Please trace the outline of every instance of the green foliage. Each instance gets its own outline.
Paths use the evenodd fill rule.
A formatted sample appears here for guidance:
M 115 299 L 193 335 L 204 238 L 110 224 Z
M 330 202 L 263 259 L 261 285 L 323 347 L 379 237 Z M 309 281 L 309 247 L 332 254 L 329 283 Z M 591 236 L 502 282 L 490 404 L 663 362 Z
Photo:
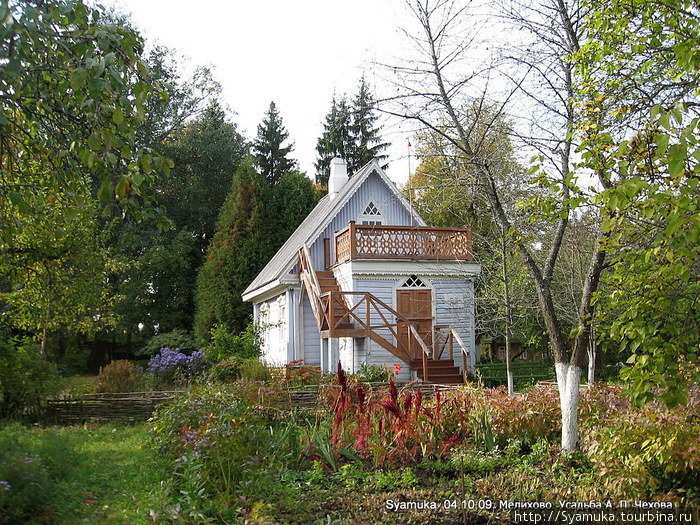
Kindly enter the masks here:
M 293 151 L 293 143 L 283 146 L 289 135 L 282 122 L 281 117 L 274 102 L 271 102 L 262 122 L 257 129 L 257 136 L 253 144 L 253 148 L 256 166 L 261 174 L 265 177 L 271 186 L 276 185 L 284 175 L 296 168 L 296 161 L 287 157 Z
M 209 371 L 209 378 L 215 381 L 227 383 L 239 379 L 241 376 L 241 367 L 245 359 L 236 355 L 233 355 L 225 358 L 212 366 Z
M 268 210 L 267 206 L 269 187 L 265 179 L 254 170 L 249 161 L 236 171 L 231 189 L 222 208 L 215 235 L 207 251 L 206 259 L 197 277 L 195 333 L 201 340 L 208 341 L 210 332 L 217 322 L 233 333 L 243 330 L 248 323 L 251 308 L 249 304 L 244 304 L 241 298 L 242 292 L 268 260 L 272 250 L 268 230 Z
M 206 259 L 198 274 L 196 300 L 195 333 L 199 340 L 208 341 L 215 324 L 223 325 L 229 332 L 236 333 L 244 330 L 249 321 L 251 307 L 249 303 L 243 303 L 241 295 L 254 278 L 314 206 L 317 198 L 310 181 L 300 174 L 286 174 L 272 190 L 265 179 L 254 170 L 250 160 L 237 169 L 232 186 L 222 209 L 215 235 L 207 251 Z
M 323 134 L 318 139 L 316 148 L 317 154 L 317 159 L 315 163 L 316 175 L 316 183 L 323 185 L 328 183 L 330 172 L 330 162 L 335 157 L 340 157 L 347 160 L 351 156 L 353 149 L 351 110 L 346 97 L 342 97 L 338 101 L 334 95 L 332 100 L 331 107 L 325 118 Z
M 29 452 L 21 446 L 22 441 L 19 435 L 23 428 L 19 425 L 13 425 L 0 430 L 0 513 L 3 517 L 3 523 L 12 524 L 21 524 L 42 513 L 48 508 L 46 495 L 51 494 L 52 490 L 48 470 L 42 458 L 35 454 Z M 42 498 L 36 495 L 42 493 Z
M 224 324 L 216 324 L 212 329 L 210 335 L 210 341 L 204 350 L 206 356 L 209 361 L 215 363 L 234 357 L 237 357 L 242 359 L 259 357 L 261 353 L 261 348 L 260 329 L 253 323 L 249 323 L 243 331 L 238 334 L 231 333 Z
M 181 116 L 171 115 L 166 123 L 150 122 L 154 127 L 163 128 L 159 135 L 167 131 L 166 140 L 157 147 L 174 160 L 175 165 L 169 177 L 157 181 L 155 188 L 159 204 L 164 207 L 176 229 L 162 232 L 152 222 L 137 224 L 129 222 L 111 226 L 112 241 L 126 263 L 116 292 L 124 296 L 117 309 L 123 325 L 133 332 L 140 323 L 150 332 L 157 325 L 162 333 L 175 329 L 192 330 L 195 307 L 196 274 L 204 259 L 204 253 L 214 235 L 216 222 L 235 171 L 248 151 L 248 144 L 216 100 L 201 110 L 202 95 L 181 100 L 190 91 L 189 84 L 180 79 L 175 89 L 180 93 L 177 98 L 197 116 L 185 123 L 181 108 L 163 109 L 169 115 L 174 112 Z M 179 79 L 175 71 L 161 74 Z
M 258 358 L 250 358 L 243 361 L 240 366 L 240 374 L 242 379 L 246 379 L 252 381 L 268 381 L 272 379 L 272 376 L 269 368 Z
M 290 466 L 295 466 L 300 458 L 300 445 L 298 433 L 293 424 L 269 420 L 265 412 L 249 405 L 230 391 L 211 389 L 191 391 L 170 406 L 162 408 L 155 417 L 153 425 L 156 443 L 172 458 L 176 458 L 181 492 L 187 496 L 186 503 L 194 509 L 202 509 L 206 514 L 205 501 L 213 498 L 221 503 L 242 498 L 256 500 L 262 497 L 271 497 L 279 491 L 277 483 L 281 475 Z
M 700 82 L 697 48 L 700 42 L 700 26 L 691 0 L 675 0 L 661 3 L 639 2 L 630 5 L 604 0 L 596 0 L 586 23 L 589 41 L 574 58 L 582 80 L 578 98 L 584 117 L 579 129 L 582 139 L 581 154 L 586 166 L 597 174 L 606 187 L 595 202 L 605 210 L 602 226 L 606 250 L 613 254 L 613 271 L 607 280 L 613 291 L 610 296 L 597 298 L 609 315 L 601 315 L 599 321 L 630 358 L 619 376 L 626 381 L 633 402 L 644 405 L 658 395 L 670 405 L 685 401 L 688 385 L 698 381 L 697 354 L 700 330 L 697 297 L 700 290 L 698 199 L 698 175 L 700 171 L 697 99 Z
M 1 194 L 4 204 L 23 213 L 32 212 L 24 198 L 38 193 L 46 203 L 75 184 L 82 184 L 95 176 L 97 193 L 101 201 L 115 204 L 144 216 L 153 211 L 139 206 L 148 200 L 148 188 L 154 176 L 168 171 L 170 162 L 135 144 L 134 130 L 144 118 L 145 103 L 151 96 L 159 95 L 159 89 L 151 83 L 148 67 L 142 58 L 143 44 L 139 36 L 128 28 L 103 23 L 99 9 L 89 7 L 82 1 L 51 0 L 47 2 L 4 2 L 2 8 L 2 43 L 4 59 L 0 71 L 3 80 L 0 124 L 5 145 L 2 149 L 2 179 Z M 2 221 L 2 240 L 11 244 L 18 225 Z M 41 174 L 43 181 L 26 180 L 28 174 Z
M 407 489 L 412 488 L 419 484 L 419 481 L 412 469 L 407 467 L 397 470 L 392 470 L 384 471 L 380 470 L 369 476 L 367 481 L 374 489 L 385 491 L 401 488 Z
M 332 100 L 331 107 L 325 119 L 323 132 L 316 143 L 317 159 L 315 163 L 316 175 L 316 182 L 322 185 L 327 184 L 330 172 L 330 163 L 333 157 L 341 157 L 347 161 L 350 175 L 374 158 L 381 162 L 387 158 L 382 152 L 389 146 L 381 141 L 381 127 L 377 125 L 378 118 L 375 112 L 375 103 L 370 87 L 363 77 L 360 82 L 356 96 L 350 104 L 344 94 L 339 100 L 334 96 Z
M 0 414 L 4 417 L 18 417 L 28 412 L 36 416 L 40 415 L 41 403 L 46 397 L 57 393 L 60 389 L 60 381 L 55 364 L 49 362 L 41 356 L 38 345 L 30 339 L 11 338 L 5 333 L 0 331 Z
M 269 234 L 273 240 L 276 247 L 282 246 L 289 236 L 316 205 L 322 194 L 314 188 L 309 179 L 301 173 L 292 172 L 284 175 L 272 190 L 269 210 L 271 215 L 268 219 L 270 226 Z
M 192 334 L 184 330 L 177 329 L 170 332 L 160 333 L 150 338 L 142 348 L 135 353 L 140 357 L 151 357 L 159 352 L 163 348 L 177 349 L 188 354 L 199 349 Z
M 487 406 L 483 411 L 475 413 L 471 415 L 471 420 L 473 428 L 473 437 L 477 447 L 486 452 L 491 452 L 496 446 L 493 430 L 490 417 L 490 411 Z
M 454 451 L 450 458 L 451 465 L 454 470 L 461 473 L 470 473 L 479 476 L 487 475 L 496 471 L 505 466 L 507 462 L 503 455 L 497 449 L 483 450 L 478 450 L 461 448 Z
M 389 378 L 393 376 L 393 372 L 391 372 L 384 366 L 371 364 L 364 362 L 356 374 L 358 381 L 367 383 L 378 382 L 385 382 L 389 380 Z
M 363 75 L 360 80 L 357 92 L 353 101 L 352 116 L 352 134 L 355 142 L 352 154 L 348 159 L 348 170 L 353 173 L 375 158 L 386 169 L 385 161 L 389 157 L 383 153 L 390 145 L 381 141 L 381 128 L 377 123 L 379 118 L 376 112 L 376 102 L 370 88 Z
M 700 423 L 698 419 L 698 400 L 694 399 L 690 405 L 673 411 L 653 404 L 646 406 L 643 410 L 625 413 L 601 426 L 596 426 L 586 433 L 584 447 L 594 465 L 606 474 L 602 479 L 606 491 L 613 496 L 625 495 L 643 498 L 648 497 L 656 491 L 689 490 L 686 496 L 692 499 L 700 497 L 697 488 L 700 484 L 700 455 L 697 449 L 697 437 L 700 433 Z
M 135 366 L 133 362 L 125 360 L 115 360 L 100 369 L 97 381 L 96 392 L 115 393 L 141 391 L 144 387 L 144 381 L 143 372 Z

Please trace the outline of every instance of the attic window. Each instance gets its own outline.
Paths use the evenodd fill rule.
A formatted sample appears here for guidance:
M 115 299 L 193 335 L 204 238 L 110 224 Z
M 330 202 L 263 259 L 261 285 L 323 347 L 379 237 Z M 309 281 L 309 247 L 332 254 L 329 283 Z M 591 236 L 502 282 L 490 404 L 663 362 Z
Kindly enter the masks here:
M 375 205 L 373 201 L 370 201 L 360 216 L 358 222 L 363 225 L 379 225 L 383 224 L 382 215 L 380 209 Z
M 427 287 L 420 278 L 419 278 L 415 275 L 411 275 L 402 286 L 404 288 L 425 288 Z
M 363 213 L 363 215 L 370 216 L 380 216 L 381 214 L 379 210 L 375 205 L 374 203 L 370 201 Z

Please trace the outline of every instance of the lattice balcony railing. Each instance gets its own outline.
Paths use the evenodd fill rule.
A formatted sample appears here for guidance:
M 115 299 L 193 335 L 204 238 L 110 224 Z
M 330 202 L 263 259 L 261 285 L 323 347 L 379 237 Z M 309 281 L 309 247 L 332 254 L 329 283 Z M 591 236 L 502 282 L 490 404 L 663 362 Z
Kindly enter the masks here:
M 421 260 L 473 260 L 470 231 L 465 229 L 397 226 L 358 225 L 351 221 L 348 227 L 335 234 L 335 245 L 336 263 L 354 259 L 398 259 Z

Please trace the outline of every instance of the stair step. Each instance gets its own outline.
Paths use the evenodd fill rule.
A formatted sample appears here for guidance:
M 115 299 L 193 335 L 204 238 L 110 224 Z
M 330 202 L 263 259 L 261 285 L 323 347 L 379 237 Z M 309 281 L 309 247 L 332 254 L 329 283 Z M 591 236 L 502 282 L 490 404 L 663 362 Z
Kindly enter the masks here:
M 439 361 L 434 361 L 428 360 L 426 364 L 431 369 L 445 369 L 454 368 L 459 369 L 451 360 Z M 418 369 L 418 368 L 422 369 L 423 365 L 422 360 L 414 360 L 410 363 L 412 368 Z

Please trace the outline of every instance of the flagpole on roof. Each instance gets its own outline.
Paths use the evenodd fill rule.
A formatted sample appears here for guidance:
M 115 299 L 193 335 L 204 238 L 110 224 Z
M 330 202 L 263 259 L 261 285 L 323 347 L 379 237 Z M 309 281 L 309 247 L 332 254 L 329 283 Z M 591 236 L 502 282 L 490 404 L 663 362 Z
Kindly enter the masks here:
M 413 191 L 411 185 L 411 146 L 410 137 L 407 142 L 407 149 L 408 155 L 407 153 L 408 165 L 408 178 L 407 180 L 409 192 L 409 203 L 411 207 L 411 211 L 410 215 L 411 219 L 411 226 L 414 226 L 414 218 L 412 198 L 413 196 Z

